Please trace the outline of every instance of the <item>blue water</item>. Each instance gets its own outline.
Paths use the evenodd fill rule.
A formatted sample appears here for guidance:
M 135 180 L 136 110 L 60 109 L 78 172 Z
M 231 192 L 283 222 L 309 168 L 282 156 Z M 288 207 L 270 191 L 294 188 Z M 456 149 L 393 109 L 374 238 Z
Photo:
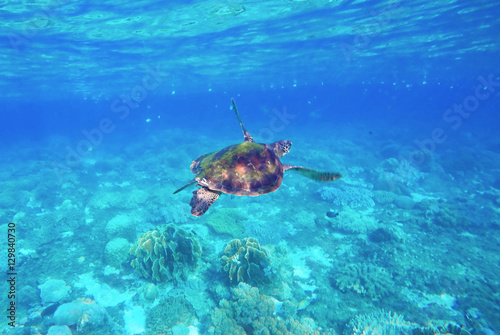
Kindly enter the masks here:
M 15 319 L 3 317 L 1 334 L 269 334 L 361 334 L 361 328 L 372 334 L 492 334 L 500 332 L 500 231 L 500 57 L 500 5 L 490 1 L 461 2 L 327 1 L 179 1 L 164 3 L 145 0 L 126 4 L 114 1 L 77 3 L 57 0 L 0 4 L 1 51 L 0 56 L 1 190 L 0 206 L 3 259 L 0 266 L 8 279 L 15 276 L 15 290 L 2 279 L 0 304 L 6 309 L 15 301 Z M 253 198 L 222 194 L 201 218 L 190 215 L 193 186 L 176 195 L 171 194 L 194 177 L 188 168 L 196 157 L 244 141 L 231 105 L 233 97 L 246 128 L 259 144 L 288 139 L 294 146 L 281 162 L 342 174 L 341 180 L 319 183 L 288 171 L 278 191 Z M 148 249 L 148 232 L 165 230 L 168 223 L 176 231 L 161 248 Z M 15 224 L 15 267 L 9 269 L 8 262 L 8 223 Z M 161 277 L 154 278 L 153 261 L 166 262 Z M 240 240 L 243 249 L 228 247 L 231 240 Z M 245 245 L 246 237 L 255 238 L 259 244 Z M 202 254 L 191 254 L 198 242 Z M 170 248 L 183 257 L 168 256 Z M 136 265 L 143 263 L 149 278 Z M 144 251 L 129 253 L 130 246 Z

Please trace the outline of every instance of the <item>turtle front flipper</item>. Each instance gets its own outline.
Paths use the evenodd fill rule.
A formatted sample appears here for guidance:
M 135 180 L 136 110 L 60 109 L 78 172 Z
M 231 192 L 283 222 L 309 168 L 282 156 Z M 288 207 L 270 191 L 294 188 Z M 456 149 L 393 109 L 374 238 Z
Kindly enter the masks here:
M 243 132 L 244 136 L 244 142 L 256 142 L 248 132 L 245 127 L 239 115 L 237 107 L 233 98 L 231 99 L 232 105 L 234 110 Z
M 296 166 L 285 164 L 283 166 L 283 171 L 285 171 L 289 170 L 294 171 L 306 177 L 316 181 L 328 182 L 336 179 L 341 178 L 341 177 L 340 173 L 319 171 L 306 168 L 300 166 Z
M 209 208 L 217 199 L 221 193 L 221 192 L 211 190 L 206 187 L 202 187 L 193 192 L 193 196 L 190 202 L 191 208 L 191 214 L 198 217 L 204 214 Z

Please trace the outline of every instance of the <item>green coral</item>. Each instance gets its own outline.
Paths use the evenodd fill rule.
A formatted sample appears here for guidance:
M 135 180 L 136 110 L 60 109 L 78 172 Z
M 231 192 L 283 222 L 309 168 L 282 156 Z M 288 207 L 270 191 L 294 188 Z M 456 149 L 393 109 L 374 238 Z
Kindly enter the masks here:
M 224 271 L 228 273 L 230 281 L 238 283 L 243 282 L 257 284 L 269 282 L 271 278 L 265 273 L 270 263 L 270 256 L 268 251 L 263 247 L 261 247 L 256 239 L 248 237 L 242 240 L 236 239 L 230 241 L 227 245 L 224 252 L 225 253 L 221 258 L 221 263 L 223 266 Z
M 215 213 L 211 214 L 207 220 L 207 224 L 218 234 L 225 234 L 229 235 L 234 238 L 238 238 L 242 236 L 245 231 L 245 227 L 243 223 L 244 215 L 240 211 L 236 209 L 226 208 L 227 209 L 222 209 Z
M 193 234 L 171 224 L 154 230 L 146 232 L 140 235 L 138 241 L 130 249 L 130 253 L 135 257 L 131 263 L 137 273 L 147 278 L 155 278 L 157 282 L 175 280 L 181 279 L 186 280 L 189 272 L 197 268 L 202 250 L 199 241 Z
M 376 299 L 388 295 L 394 285 L 390 274 L 382 268 L 365 264 L 358 265 L 354 264 L 346 267 L 338 272 L 335 279 L 338 288 L 343 291 L 351 290 L 360 294 Z

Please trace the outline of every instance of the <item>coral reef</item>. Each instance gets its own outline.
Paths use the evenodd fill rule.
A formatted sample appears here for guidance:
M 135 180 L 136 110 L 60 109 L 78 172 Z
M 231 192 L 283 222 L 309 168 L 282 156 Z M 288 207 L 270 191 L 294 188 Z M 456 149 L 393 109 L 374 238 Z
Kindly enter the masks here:
M 478 308 L 474 307 L 473 307 L 466 310 L 466 322 L 470 329 L 475 332 L 482 332 L 486 333 L 490 326 L 488 322 L 482 312 Z
M 20 211 L 13 217 L 13 222 L 17 222 L 25 234 L 31 234 L 37 237 L 33 239 L 31 247 L 35 249 L 40 245 L 49 243 L 58 240 L 66 234 L 79 231 L 84 225 L 86 215 L 82 207 L 74 205 L 68 200 L 64 200 L 58 209 L 51 211 L 47 210 L 41 213 L 37 214 L 32 211 Z
M 158 294 L 159 294 L 158 289 L 155 284 L 149 283 L 142 288 L 142 293 L 145 299 L 149 301 L 153 301 L 157 298 Z
M 228 273 L 230 281 L 234 283 L 247 282 L 245 283 L 259 284 L 269 282 L 270 280 L 268 273 L 270 270 L 270 256 L 268 251 L 263 247 L 261 247 L 256 239 L 248 237 L 242 240 L 236 239 L 231 240 L 227 245 L 225 249 L 224 254 L 221 258 L 221 263 L 224 267 L 224 271 Z
M 136 232 L 136 224 L 134 220 L 131 216 L 123 214 L 118 214 L 110 220 L 107 224 L 105 229 L 106 233 L 109 240 L 119 237 L 127 239 L 129 241 L 135 240 Z
M 413 208 L 415 204 L 414 200 L 411 197 L 403 195 L 401 195 L 395 198 L 394 204 L 399 208 L 402 209 L 406 209 L 408 210 Z
M 97 209 L 116 208 L 133 208 L 146 203 L 150 195 L 148 192 L 132 187 L 127 186 L 123 187 L 118 186 L 116 187 L 108 187 L 99 189 L 90 199 L 88 203 L 89 206 Z
M 140 235 L 138 241 L 130 249 L 130 254 L 136 257 L 132 260 L 131 264 L 137 273 L 147 278 L 155 278 L 157 282 L 173 280 L 186 280 L 188 273 L 196 268 L 202 252 L 201 246 L 198 240 L 193 234 L 171 224 L 154 230 L 146 232 Z
M 378 221 L 372 214 L 372 209 L 367 210 L 353 209 L 349 207 L 344 207 L 339 213 L 339 215 L 333 218 L 329 219 L 333 228 L 338 229 L 347 233 L 363 234 L 376 229 L 380 227 Z
M 72 335 L 71 329 L 68 326 L 64 325 L 62 326 L 51 326 L 48 331 L 47 334 L 48 335 Z
M 374 192 L 373 190 L 374 199 L 376 203 L 383 205 L 389 204 L 395 201 L 397 195 L 389 191 L 379 190 L 375 190 Z
M 182 323 L 188 325 L 192 324 L 195 319 L 195 312 L 193 306 L 184 298 L 180 296 L 170 297 L 161 300 L 158 305 L 151 309 L 147 315 L 146 322 L 147 334 L 172 334 L 172 328 L 178 324 Z
M 48 304 L 57 302 L 58 303 L 64 302 L 69 296 L 69 292 L 71 291 L 71 287 L 67 285 L 64 280 L 50 279 L 38 287 L 40 290 L 40 297 L 44 306 Z
M 127 253 L 130 248 L 130 243 L 124 238 L 114 238 L 106 244 L 105 251 L 105 258 L 108 265 L 119 269 L 121 268 L 121 264 L 127 260 Z
M 378 243 L 388 242 L 395 239 L 395 238 L 390 230 L 383 228 L 379 228 L 369 233 L 368 236 L 369 241 L 373 242 Z
M 196 314 L 199 319 L 204 319 L 214 307 L 215 305 L 213 298 L 208 290 L 208 285 L 213 284 L 213 280 L 208 280 L 204 277 L 200 276 L 190 276 L 188 280 L 178 283 L 177 288 L 178 289 L 183 292 L 184 296 L 188 302 L 192 305 L 195 310 Z
M 382 310 L 369 314 L 363 314 L 357 315 L 349 321 L 344 331 L 344 335 L 389 335 L 412 334 L 413 330 L 416 329 L 417 325 L 404 320 L 404 317 L 395 313 L 387 312 Z
M 319 334 L 317 327 L 313 320 L 306 317 L 296 319 L 295 315 L 286 317 L 277 315 L 278 307 L 281 303 L 273 298 L 260 293 L 258 288 L 249 285 L 245 283 L 239 283 L 238 286 L 231 289 L 232 293 L 230 300 L 221 300 L 218 307 L 211 312 L 212 325 L 209 330 L 216 334 L 307 334 Z
M 393 192 L 397 194 L 405 194 L 409 192 L 409 188 L 414 187 L 421 178 L 425 175 L 417 169 L 409 160 L 399 160 L 395 158 L 389 158 L 382 162 L 381 166 L 377 167 L 374 171 L 376 179 L 375 184 L 375 188 L 382 190 L 385 190 Z
M 382 268 L 367 264 L 352 264 L 354 265 L 349 265 L 343 269 L 339 270 L 336 275 L 335 281 L 339 289 L 343 291 L 351 290 L 358 293 L 369 297 L 375 299 L 388 295 L 393 287 L 394 284 L 389 273 Z
M 245 232 L 245 227 L 243 221 L 245 218 L 238 209 L 226 208 L 218 211 L 210 215 L 207 220 L 207 224 L 218 234 L 225 234 L 229 235 L 234 238 L 240 238 Z
M 86 331 L 97 330 L 106 321 L 107 317 L 105 309 L 89 299 L 79 299 L 76 301 L 60 305 L 55 312 L 53 318 L 54 325 L 64 325 L 71 326 L 76 325 L 79 333 L 85 328 Z
M 348 206 L 352 208 L 362 207 L 366 208 L 369 207 L 373 207 L 375 204 L 373 200 L 373 193 L 369 190 L 365 188 L 348 186 L 343 188 L 331 187 L 323 187 L 320 192 L 321 196 L 323 199 L 331 202 L 339 207 Z
M 440 334 L 447 335 L 472 335 L 469 331 L 462 326 L 455 322 L 451 321 L 435 320 L 437 321 L 428 321 L 426 326 L 418 328 L 413 331 L 412 335 L 442 335 Z M 488 332 L 480 332 L 486 334 Z
M 454 204 L 442 203 L 430 205 L 428 210 L 426 210 L 425 215 L 432 223 L 432 224 L 446 228 L 455 228 L 462 229 L 466 227 L 470 226 L 471 222 L 463 208 L 459 208 Z
M 288 221 L 281 221 L 271 222 L 267 220 L 260 220 L 254 219 L 252 220 L 247 220 L 244 222 L 246 234 L 248 236 L 252 236 L 260 241 L 263 245 L 270 244 L 278 244 L 282 240 L 286 240 L 297 233 L 298 229 L 293 225 L 298 223 L 294 221 L 293 224 Z

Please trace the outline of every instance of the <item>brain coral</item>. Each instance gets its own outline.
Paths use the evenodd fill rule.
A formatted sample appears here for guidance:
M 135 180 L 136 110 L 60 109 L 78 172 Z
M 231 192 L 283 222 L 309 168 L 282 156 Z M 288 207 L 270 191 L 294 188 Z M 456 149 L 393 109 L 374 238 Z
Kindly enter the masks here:
M 249 237 L 242 240 L 234 239 L 229 242 L 226 247 L 223 255 L 221 259 L 221 263 L 224 267 L 224 271 L 228 272 L 230 281 L 238 283 L 241 282 L 253 283 L 257 284 L 265 282 L 269 282 L 269 278 L 265 272 L 270 264 L 270 256 L 268 251 L 259 245 L 257 240 Z
M 389 294 L 394 284 L 389 273 L 388 273 L 382 268 L 365 264 L 358 265 L 354 264 L 346 267 L 338 272 L 335 281 L 336 279 L 337 286 L 343 291 L 352 290 L 360 294 L 368 296 L 375 299 Z
M 106 244 L 105 251 L 105 257 L 107 264 L 116 268 L 119 269 L 121 268 L 121 263 L 127 260 L 127 253 L 130 248 L 130 243 L 126 239 L 122 238 L 114 238 Z
M 157 282 L 163 281 L 176 280 L 186 280 L 188 273 L 196 268 L 201 255 L 202 250 L 199 241 L 193 234 L 171 224 L 154 230 L 146 232 L 140 235 L 138 241 L 131 247 L 130 252 L 135 257 L 131 263 L 137 273 L 147 278 L 155 278 Z
M 133 217 L 128 215 L 122 214 L 118 214 L 110 220 L 107 224 L 105 229 L 107 237 L 111 240 L 111 239 L 119 237 L 124 238 L 130 241 L 135 240 L 136 234 L 136 223 Z

